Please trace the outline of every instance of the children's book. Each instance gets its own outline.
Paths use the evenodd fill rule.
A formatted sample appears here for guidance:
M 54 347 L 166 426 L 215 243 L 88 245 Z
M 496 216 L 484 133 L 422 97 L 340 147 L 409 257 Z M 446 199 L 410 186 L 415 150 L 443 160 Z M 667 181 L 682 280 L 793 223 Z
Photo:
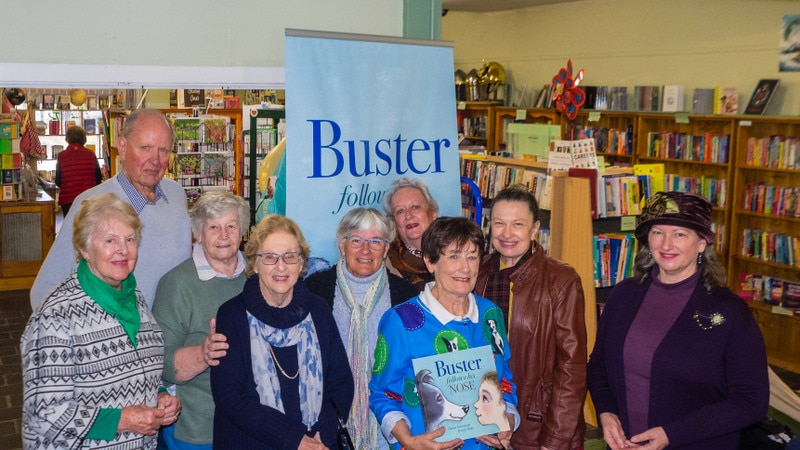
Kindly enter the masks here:
M 446 431 L 437 441 L 444 442 L 455 438 L 468 439 L 510 429 L 506 416 L 501 384 L 502 380 L 498 380 L 492 349 L 489 345 L 479 347 L 447 352 L 427 357 L 412 359 L 412 365 L 415 373 L 416 389 L 425 422 L 427 433 L 444 426 Z

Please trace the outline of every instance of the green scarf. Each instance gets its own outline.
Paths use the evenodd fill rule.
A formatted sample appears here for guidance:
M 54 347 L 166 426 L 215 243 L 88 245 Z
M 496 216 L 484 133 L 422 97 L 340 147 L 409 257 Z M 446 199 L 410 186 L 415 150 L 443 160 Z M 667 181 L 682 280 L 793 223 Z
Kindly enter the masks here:
M 136 281 L 132 272 L 121 284 L 121 289 L 116 289 L 96 276 L 90 269 L 85 260 L 80 260 L 77 271 L 77 279 L 84 292 L 91 298 L 105 311 L 118 320 L 133 344 L 134 348 L 138 347 L 136 337 L 141 325 L 141 318 L 137 306 Z

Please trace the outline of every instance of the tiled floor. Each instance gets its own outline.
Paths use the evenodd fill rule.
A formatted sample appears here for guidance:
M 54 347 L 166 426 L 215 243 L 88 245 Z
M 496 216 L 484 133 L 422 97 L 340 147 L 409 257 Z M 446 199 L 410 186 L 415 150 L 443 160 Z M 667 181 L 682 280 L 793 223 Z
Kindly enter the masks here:
M 21 450 L 22 446 L 20 434 L 21 428 L 22 389 L 21 374 L 21 360 L 19 352 L 19 342 L 27 320 L 31 313 L 28 290 L 20 291 L 0 292 L 0 450 Z M 790 372 L 774 367 L 775 372 L 795 391 L 800 391 L 800 374 Z M 591 429 L 587 434 L 587 439 L 602 439 L 602 433 L 596 429 Z

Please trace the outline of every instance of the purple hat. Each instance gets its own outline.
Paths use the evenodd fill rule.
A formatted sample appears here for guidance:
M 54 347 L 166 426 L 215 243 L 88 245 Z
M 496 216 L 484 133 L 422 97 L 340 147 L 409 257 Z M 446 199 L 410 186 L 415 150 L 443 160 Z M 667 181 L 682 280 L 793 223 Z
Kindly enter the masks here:
M 651 226 L 658 224 L 672 225 L 692 229 L 709 244 L 713 244 L 717 238 L 711 228 L 712 206 L 706 199 L 698 195 L 680 192 L 657 192 L 649 199 L 640 216 L 638 225 L 635 231 L 635 235 L 639 242 L 646 244 L 648 240 L 648 234 Z

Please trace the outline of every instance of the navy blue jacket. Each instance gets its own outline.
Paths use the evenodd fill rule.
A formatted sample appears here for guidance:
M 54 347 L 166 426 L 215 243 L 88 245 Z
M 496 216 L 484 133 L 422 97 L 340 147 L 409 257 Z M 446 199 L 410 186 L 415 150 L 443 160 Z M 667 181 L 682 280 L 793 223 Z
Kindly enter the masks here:
M 737 448 L 739 430 L 766 417 L 769 399 L 768 371 L 765 348 L 761 333 L 746 303 L 723 286 L 708 293 L 702 282 L 698 282 L 686 306 L 659 345 L 652 359 L 650 390 L 649 427 L 663 427 L 670 442 L 668 449 L 703 450 L 728 450 Z M 651 282 L 650 278 L 642 284 L 633 279 L 624 280 L 611 293 L 599 321 L 597 340 L 588 364 L 588 386 L 598 414 L 605 412 L 616 413 L 629 439 L 623 351 L 625 339 Z M 697 312 L 707 317 L 716 312 L 725 317 L 724 323 L 704 330 L 693 316 Z

